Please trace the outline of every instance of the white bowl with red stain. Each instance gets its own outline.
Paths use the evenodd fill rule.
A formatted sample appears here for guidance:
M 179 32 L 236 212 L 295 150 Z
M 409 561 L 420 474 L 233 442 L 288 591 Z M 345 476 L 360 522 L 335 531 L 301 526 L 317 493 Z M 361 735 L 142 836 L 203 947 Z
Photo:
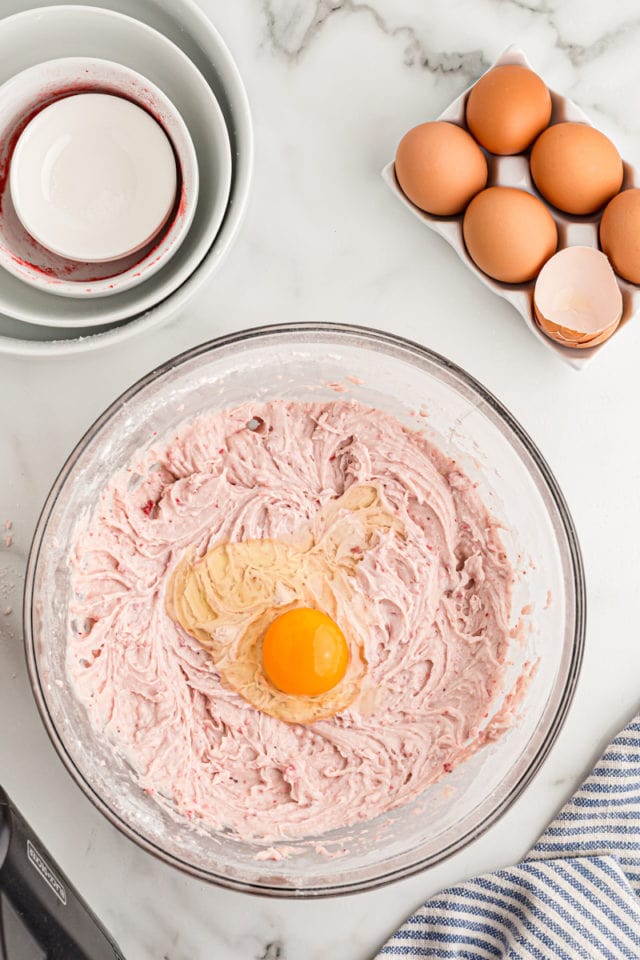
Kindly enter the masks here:
M 19 73 L 0 88 L 0 266 L 32 286 L 60 296 L 79 298 L 106 297 L 145 282 L 168 262 L 186 237 L 197 207 L 199 182 L 198 161 L 190 133 L 178 110 L 160 89 L 136 71 L 112 61 L 75 57 L 48 61 Z M 91 158 L 90 144 L 99 148 L 101 141 L 112 156 L 99 172 L 100 150 Z M 83 153 L 88 166 L 82 168 Z

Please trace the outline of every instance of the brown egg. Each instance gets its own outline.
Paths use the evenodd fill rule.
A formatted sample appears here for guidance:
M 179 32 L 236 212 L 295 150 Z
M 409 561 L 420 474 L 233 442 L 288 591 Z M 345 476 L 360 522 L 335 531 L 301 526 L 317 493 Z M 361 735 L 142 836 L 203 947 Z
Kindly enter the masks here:
M 549 259 L 540 272 L 534 290 L 534 312 L 538 324 L 549 337 L 564 346 L 576 349 L 585 349 L 603 342 L 615 332 L 621 319 L 623 307 L 622 296 L 614 273 L 606 256 L 594 247 L 572 246 L 562 250 Z
M 506 283 L 520 283 L 533 279 L 557 247 L 557 230 L 553 218 L 541 200 L 524 191 L 507 187 L 491 187 L 478 194 L 468 206 L 463 223 L 463 234 L 468 253 L 479 268 L 493 278 Z
M 508 155 L 524 152 L 549 122 L 552 110 L 551 96 L 545 84 L 539 76 L 526 67 L 511 64 L 494 67 L 481 77 L 469 93 L 466 109 L 466 122 L 471 132 L 481 145 L 493 154 Z
M 622 160 L 614 144 L 602 133 L 585 123 L 562 122 L 554 125 L 545 130 L 535 142 L 530 159 L 531 173 L 536 186 L 545 199 L 562 211 L 578 215 L 592 214 L 605 204 L 621 188 L 623 176 Z
M 485 156 L 473 139 L 465 130 L 455 124 L 443 121 L 436 121 L 422 124 L 413 128 L 401 140 L 396 153 L 395 164 L 396 177 L 404 193 L 419 208 L 433 215 L 451 216 L 461 213 L 470 201 L 486 184 L 488 172 Z
M 613 198 L 604 211 L 600 224 L 600 247 L 609 258 L 617 274 L 633 284 L 640 284 L 640 189 L 628 189 Z

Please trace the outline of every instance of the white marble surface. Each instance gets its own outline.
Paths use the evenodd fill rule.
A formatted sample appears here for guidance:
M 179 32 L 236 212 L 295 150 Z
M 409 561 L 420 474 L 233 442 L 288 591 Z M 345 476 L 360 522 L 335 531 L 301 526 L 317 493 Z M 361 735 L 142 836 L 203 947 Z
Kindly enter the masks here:
M 39 360 L 0 357 L 0 522 L 13 521 L 11 547 L 0 537 L 0 779 L 65 870 L 113 932 L 130 960 L 365 960 L 413 907 L 431 892 L 466 875 L 510 862 L 522 855 L 589 766 L 609 736 L 638 708 L 640 580 L 639 326 L 612 343 L 586 371 L 577 374 L 537 343 L 511 308 L 490 293 L 460 265 L 452 250 L 396 204 L 378 176 L 401 134 L 414 123 L 434 116 L 510 42 L 519 42 L 551 86 L 570 94 L 617 143 L 626 159 L 640 163 L 640 18 L 635 0 L 607 4 L 594 0 L 299 0 L 201 0 L 227 40 L 244 75 L 254 113 L 256 133 L 256 172 L 248 215 L 238 242 L 207 290 L 169 326 L 147 338 L 73 359 Z M 292 903 L 253 898 L 207 886 L 160 864 L 117 833 L 73 784 L 49 745 L 30 693 L 21 647 L 20 594 L 25 559 L 37 514 L 53 478 L 73 444 L 102 408 L 134 380 L 170 355 L 216 334 L 260 323 L 299 319 L 358 322 L 389 329 L 422 341 L 466 367 L 503 400 L 534 437 L 557 474 L 572 509 L 585 554 L 590 612 L 585 662 L 573 708 L 554 750 L 526 794 L 488 834 L 444 865 L 386 889 L 341 900 Z

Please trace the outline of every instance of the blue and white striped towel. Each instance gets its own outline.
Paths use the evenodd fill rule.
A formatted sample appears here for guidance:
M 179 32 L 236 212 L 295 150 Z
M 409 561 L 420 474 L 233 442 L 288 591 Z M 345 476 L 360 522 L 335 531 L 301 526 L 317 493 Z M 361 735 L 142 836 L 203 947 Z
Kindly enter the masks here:
M 382 949 L 378 957 L 435 958 L 534 960 L 638 960 L 640 956 L 640 714 L 612 742 L 593 771 L 520 864 L 461 883 L 436 895 L 411 916 Z

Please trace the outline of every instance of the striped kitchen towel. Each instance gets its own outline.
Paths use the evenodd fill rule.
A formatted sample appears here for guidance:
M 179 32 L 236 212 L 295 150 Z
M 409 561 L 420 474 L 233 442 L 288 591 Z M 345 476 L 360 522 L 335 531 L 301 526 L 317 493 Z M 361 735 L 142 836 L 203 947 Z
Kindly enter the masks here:
M 534 846 L 527 858 L 518 865 L 460 883 L 431 898 L 403 924 L 382 950 L 378 957 L 433 958 L 536 960 L 638 960 L 640 956 L 640 714 L 612 742 L 593 771 Z

